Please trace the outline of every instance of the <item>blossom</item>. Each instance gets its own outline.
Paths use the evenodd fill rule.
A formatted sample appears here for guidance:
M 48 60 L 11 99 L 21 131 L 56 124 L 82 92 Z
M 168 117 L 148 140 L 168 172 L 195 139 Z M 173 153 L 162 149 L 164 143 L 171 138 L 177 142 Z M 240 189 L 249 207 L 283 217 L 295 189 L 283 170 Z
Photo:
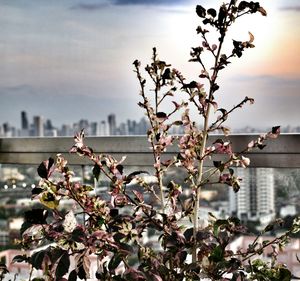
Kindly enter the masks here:
M 245 168 L 250 165 L 250 159 L 246 157 L 242 156 L 241 155 L 240 165 L 244 168 Z
M 230 142 L 223 142 L 223 140 L 219 139 L 218 140 L 214 142 L 214 149 L 215 147 L 214 152 L 216 153 L 223 154 L 227 154 L 232 155 L 233 151 L 232 153 L 232 148 Z

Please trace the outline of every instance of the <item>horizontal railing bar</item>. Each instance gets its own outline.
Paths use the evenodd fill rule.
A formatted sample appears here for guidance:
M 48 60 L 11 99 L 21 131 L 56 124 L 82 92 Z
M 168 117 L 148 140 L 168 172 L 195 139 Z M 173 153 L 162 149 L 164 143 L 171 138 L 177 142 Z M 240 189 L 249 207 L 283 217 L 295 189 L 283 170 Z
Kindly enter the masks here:
M 4 138 L 0 139 L 0 163 L 5 164 L 38 164 L 42 161 L 59 153 L 63 154 L 70 164 L 83 165 L 91 163 L 84 158 L 68 153 L 74 142 L 73 138 L 69 137 L 59 137 L 57 138 Z M 127 155 L 125 165 L 153 165 L 153 156 L 150 147 L 150 145 L 145 136 L 110 136 L 108 137 L 87 137 L 85 141 L 88 146 L 92 147 L 96 153 L 111 154 L 115 157 L 120 159 L 122 156 Z M 280 167 L 295 168 L 300 167 L 300 134 L 281 134 L 277 140 L 269 140 L 266 147 L 262 150 L 256 150 L 248 154 L 251 159 L 251 166 L 256 167 Z M 258 135 L 243 135 L 232 135 L 228 138 L 232 143 L 234 151 L 240 151 L 244 149 L 251 140 L 256 139 Z M 178 153 L 178 147 L 175 143 L 173 146 L 168 147 L 168 151 L 165 153 L 165 157 L 169 158 Z M 212 135 L 209 139 L 211 144 L 219 138 L 224 139 L 224 136 L 216 135 Z M 212 165 L 208 161 L 205 165 Z

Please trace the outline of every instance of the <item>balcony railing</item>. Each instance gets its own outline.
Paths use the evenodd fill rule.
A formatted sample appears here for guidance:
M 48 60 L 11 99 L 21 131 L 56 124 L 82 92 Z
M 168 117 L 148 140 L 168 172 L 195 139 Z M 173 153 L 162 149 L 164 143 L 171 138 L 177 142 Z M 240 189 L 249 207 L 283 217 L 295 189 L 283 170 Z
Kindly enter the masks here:
M 56 138 L 0 138 L 0 163 L 5 164 L 38 164 L 42 161 L 52 157 L 59 153 L 63 154 L 70 164 L 80 165 L 91 164 L 85 158 L 69 153 L 69 150 L 74 143 L 72 137 L 60 137 Z M 132 166 L 145 166 L 153 164 L 153 156 L 147 140 L 145 136 L 112 136 L 110 137 L 87 137 L 85 142 L 89 146 L 93 148 L 96 153 L 110 154 L 119 159 L 126 154 L 127 157 L 125 165 Z M 281 134 L 277 140 L 269 140 L 266 147 L 262 150 L 256 150 L 248 154 L 251 159 L 251 167 L 295 168 L 300 168 L 300 134 Z M 259 135 L 231 135 L 229 139 L 231 140 L 234 151 L 242 151 L 251 140 L 256 139 Z M 178 146 L 172 145 L 165 154 L 165 157 L 170 157 L 178 152 Z M 211 143 L 221 136 L 213 135 L 209 140 Z M 207 165 L 212 164 L 208 162 Z

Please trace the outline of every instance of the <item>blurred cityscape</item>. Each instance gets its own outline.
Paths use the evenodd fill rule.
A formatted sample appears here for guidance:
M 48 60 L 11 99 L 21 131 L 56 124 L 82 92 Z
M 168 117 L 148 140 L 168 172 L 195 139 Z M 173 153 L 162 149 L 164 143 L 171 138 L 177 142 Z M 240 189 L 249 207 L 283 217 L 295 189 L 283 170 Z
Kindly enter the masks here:
M 97 121 L 90 121 L 86 119 L 82 119 L 72 124 L 63 124 L 59 127 L 53 124 L 52 120 L 39 115 L 36 115 L 30 118 L 25 110 L 20 113 L 20 127 L 16 127 L 7 122 L 0 124 L 0 137 L 47 137 L 70 136 L 74 136 L 74 134 L 84 128 L 87 136 L 103 136 L 126 135 L 145 135 L 150 125 L 148 120 L 146 118 L 142 118 L 138 121 L 129 119 L 124 122 L 118 123 L 116 114 L 109 114 L 105 120 Z M 260 133 L 263 131 L 247 126 L 239 129 L 234 129 L 232 133 Z M 292 127 L 293 126 L 288 126 L 280 129 L 282 133 L 300 133 L 300 126 Z M 182 134 L 183 132 L 182 127 L 178 126 L 173 126 L 171 133 L 174 134 Z
M 84 128 L 87 136 L 93 136 L 136 135 L 141 135 L 146 134 L 149 124 L 144 117 L 138 121 L 132 120 L 126 120 L 126 122 L 117 123 L 117 117 L 114 113 L 107 116 L 107 120 L 96 121 L 92 122 L 86 119 L 82 119 L 76 122 L 71 125 L 67 124 L 63 124 L 59 127 L 55 126 L 50 119 L 46 119 L 41 116 L 35 116 L 30 120 L 26 111 L 22 111 L 20 117 L 20 128 L 15 127 L 6 122 L 0 125 L 0 137 L 26 137 L 30 136 L 41 137 L 72 136 L 77 132 Z

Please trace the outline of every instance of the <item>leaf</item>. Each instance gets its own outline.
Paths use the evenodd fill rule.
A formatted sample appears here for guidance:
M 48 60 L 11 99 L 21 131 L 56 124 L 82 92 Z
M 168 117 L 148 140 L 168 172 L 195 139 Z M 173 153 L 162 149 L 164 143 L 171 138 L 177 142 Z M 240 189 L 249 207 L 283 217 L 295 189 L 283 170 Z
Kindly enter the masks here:
M 179 120 L 178 121 L 174 121 L 173 124 L 173 125 L 178 126 L 184 125 L 183 124 L 183 122 Z
M 85 279 L 87 279 L 87 275 L 85 270 L 84 269 L 83 265 L 82 264 L 76 269 L 78 269 L 77 276 L 81 279 L 87 280 Z
M 276 126 L 272 127 L 272 134 L 279 134 L 280 130 L 280 126 Z
M 53 166 L 54 162 L 54 159 L 50 157 L 47 161 L 43 161 L 39 166 L 37 170 L 38 174 L 41 178 L 48 179 L 51 174 L 53 171 L 55 167 Z
M 239 11 L 243 11 L 245 8 L 249 7 L 249 3 L 246 1 L 241 1 L 239 4 L 238 9 Z
M 1 281 L 4 276 L 2 275 L 8 273 L 9 273 L 9 269 L 8 271 L 6 264 L 2 263 L 0 263 L 0 269 L 1 275 L 0 276 L 1 278 L 2 276 Z
M 67 251 L 64 251 L 61 257 L 59 258 L 55 272 L 56 279 L 57 278 L 63 277 L 66 273 L 68 273 L 70 265 L 70 261 L 69 256 Z
M 133 190 L 133 192 L 135 195 L 137 200 L 141 203 L 145 202 L 144 201 L 144 197 L 142 193 L 135 190 Z
M 223 248 L 219 245 L 215 247 L 209 257 L 209 261 L 210 260 L 217 263 L 218 262 L 223 261 L 224 257 L 224 252 Z
M 266 16 L 267 16 L 267 12 L 266 11 L 263 7 L 259 7 L 258 10 L 261 14 L 261 15 Z
M 285 281 L 290 281 L 292 277 L 292 275 L 290 271 L 291 270 L 289 270 L 286 268 L 281 267 L 279 270 L 279 276 L 278 280 Z
M 55 195 L 51 192 L 44 192 L 41 198 L 40 197 L 40 201 L 42 204 L 50 209 L 54 209 L 58 207 L 59 203 L 56 199 Z
M 224 163 L 223 165 L 222 161 L 213 161 L 213 163 L 214 167 L 220 170 L 220 172 L 223 172 L 224 168 Z
M 64 230 L 69 233 L 72 233 L 75 229 L 77 225 L 78 224 L 75 216 L 72 210 L 68 212 L 65 216 L 65 218 L 63 224 Z
M 122 176 L 124 168 L 123 165 L 120 165 L 120 164 L 116 166 L 116 168 Z
M 69 275 L 68 280 L 69 281 L 76 281 L 77 279 L 77 274 L 76 270 L 72 270 Z
M 38 209 L 33 209 L 25 212 L 24 215 L 25 221 L 26 223 L 35 224 L 47 224 L 46 219 L 48 215 L 48 211 L 44 209 L 40 209 L 40 208 Z
M 31 256 L 30 261 L 30 262 L 34 268 L 38 269 L 42 269 L 42 265 L 46 254 L 47 254 L 46 250 L 43 250 L 36 252 Z
M 206 15 L 206 9 L 200 5 L 197 5 L 196 8 L 196 12 L 199 17 L 204 18 Z
M 92 172 L 97 181 L 99 181 L 99 177 L 101 172 L 100 166 L 97 164 L 95 164 L 93 168 Z
M 216 238 L 219 234 L 219 231 L 221 226 L 226 226 L 228 225 L 228 221 L 226 220 L 222 220 L 220 219 L 216 221 L 213 226 L 213 233 Z
M 34 195 L 37 195 L 43 192 L 45 190 L 43 189 L 38 187 L 34 187 L 36 188 L 33 188 L 31 192 L 33 196 Z
M 122 261 L 122 259 L 121 255 L 117 254 L 115 254 L 110 261 L 108 265 L 109 272 L 110 271 L 114 271 L 119 265 Z
M 211 8 L 207 10 L 207 13 L 213 17 L 216 17 L 217 13 L 215 9 Z
M 250 37 L 249 43 L 252 43 L 254 40 L 254 35 L 250 32 L 248 32 Z
M 72 240 L 74 240 L 76 242 L 82 242 L 85 238 L 86 236 L 84 232 L 81 228 L 75 228 L 73 232 L 72 233 Z
M 140 174 L 150 174 L 146 171 L 142 171 L 143 170 L 139 171 L 135 171 L 129 174 L 126 178 L 126 183 L 130 183 L 135 177 L 136 176 Z
M 156 117 L 160 119 L 166 119 L 167 118 L 167 114 L 163 112 L 157 112 Z
M 18 255 L 14 257 L 12 261 L 12 263 L 17 263 L 15 262 L 19 263 L 24 262 L 28 262 L 29 260 L 29 258 L 25 255 Z

